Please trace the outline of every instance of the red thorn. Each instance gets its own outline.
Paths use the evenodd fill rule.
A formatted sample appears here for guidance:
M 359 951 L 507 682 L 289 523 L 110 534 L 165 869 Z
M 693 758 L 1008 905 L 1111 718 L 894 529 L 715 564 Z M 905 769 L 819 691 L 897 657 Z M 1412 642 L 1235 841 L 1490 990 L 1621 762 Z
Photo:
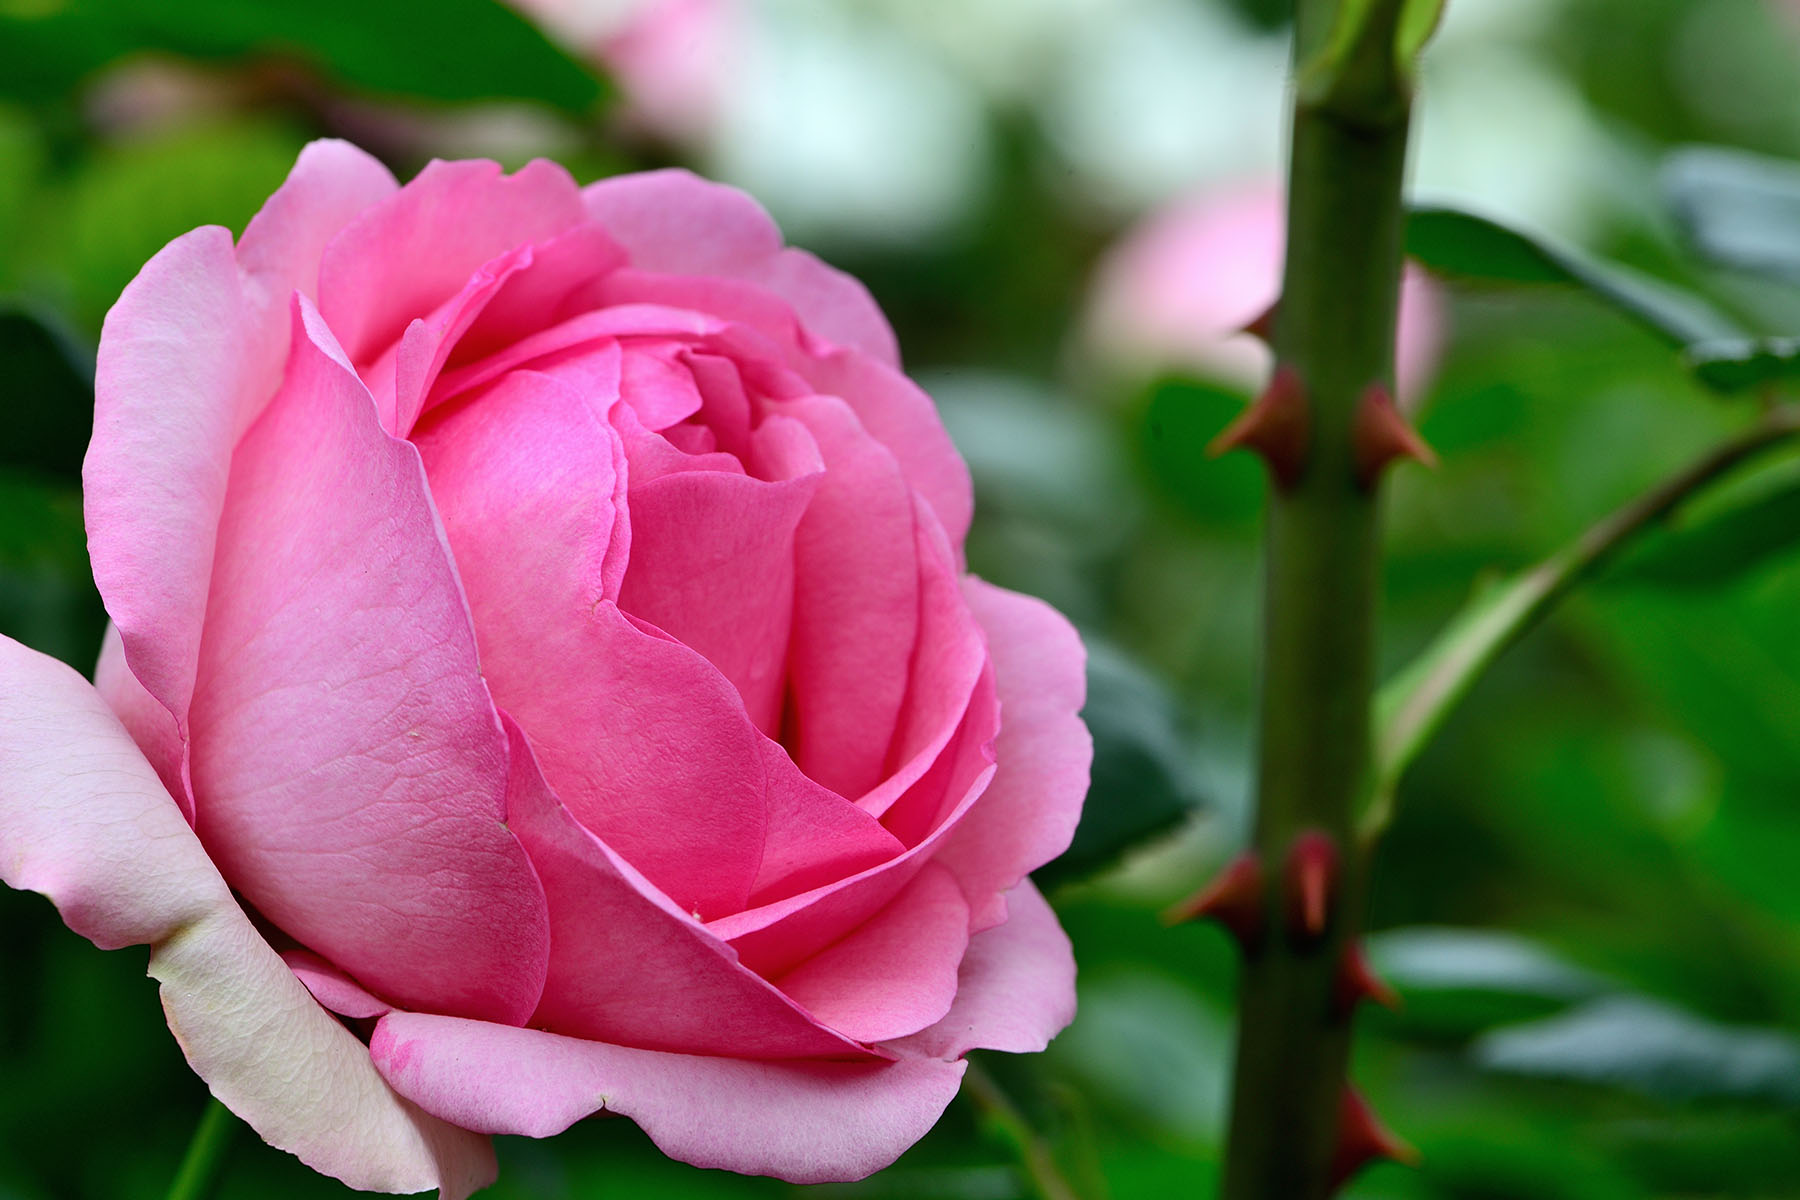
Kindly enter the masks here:
M 1400 997 L 1389 984 L 1372 970 L 1361 944 L 1351 944 L 1346 949 L 1340 962 L 1335 987 L 1335 1002 L 1340 1015 L 1347 1014 L 1361 1001 L 1369 1000 L 1391 1010 L 1400 1008 Z
M 1369 385 L 1363 392 L 1358 404 L 1353 430 L 1353 450 L 1358 482 L 1365 489 L 1371 488 L 1383 470 L 1396 459 L 1412 459 L 1432 468 L 1438 464 L 1437 456 L 1401 414 L 1386 386 L 1378 382 Z
M 1287 861 L 1288 912 L 1290 932 L 1295 938 L 1313 941 L 1323 936 L 1329 923 L 1339 875 L 1338 850 L 1330 836 L 1320 830 L 1308 830 L 1299 834 L 1290 846 Z
M 1263 933 L 1265 904 L 1263 874 L 1260 860 L 1253 852 L 1245 852 L 1229 862 L 1209 884 L 1191 897 L 1173 906 L 1164 913 L 1165 923 L 1173 924 L 1203 918 L 1215 919 L 1235 937 L 1247 953 L 1259 944 Z
M 1254 336 L 1266 344 L 1273 344 L 1274 325 L 1279 305 L 1279 299 L 1273 302 L 1257 316 L 1243 326 L 1240 332 Z
M 1371 1162 L 1384 1159 L 1416 1167 L 1421 1157 L 1418 1150 L 1386 1128 L 1354 1088 L 1346 1087 L 1342 1095 L 1338 1144 L 1333 1158 L 1330 1187 L 1335 1190 Z
M 1215 457 L 1239 446 L 1254 451 L 1265 460 L 1278 486 L 1284 490 L 1292 487 L 1303 471 L 1308 451 L 1310 422 L 1305 390 L 1297 371 L 1292 366 L 1279 366 L 1269 385 L 1251 405 L 1209 444 L 1206 452 Z

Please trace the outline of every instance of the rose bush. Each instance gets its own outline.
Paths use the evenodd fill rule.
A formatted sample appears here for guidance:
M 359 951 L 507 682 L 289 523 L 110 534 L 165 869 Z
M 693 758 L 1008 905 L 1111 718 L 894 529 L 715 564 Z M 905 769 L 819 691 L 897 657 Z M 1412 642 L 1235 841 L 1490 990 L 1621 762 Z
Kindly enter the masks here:
M 106 319 L 86 480 L 92 566 L 112 622 L 92 688 L 63 666 L 0 638 L 0 870 L 9 884 L 46 893 L 72 928 L 106 948 L 148 942 L 171 1030 L 213 1093 L 272 1143 L 356 1187 L 464 1195 L 493 1177 L 489 1133 L 549 1135 L 600 1109 L 632 1117 L 674 1158 L 801 1181 L 859 1177 L 886 1164 L 928 1129 L 957 1090 L 968 1049 L 1037 1050 L 1073 1016 L 1073 959 L 1053 915 L 1025 876 L 1068 844 L 1088 779 L 1081 646 L 1047 606 L 968 577 L 961 562 L 970 484 L 928 398 L 899 372 L 892 332 L 862 287 L 782 241 L 746 196 L 677 171 L 613 178 L 581 190 L 558 166 L 435 162 L 405 187 L 351 145 L 314 143 L 237 243 L 219 227 L 179 237 L 148 263 Z

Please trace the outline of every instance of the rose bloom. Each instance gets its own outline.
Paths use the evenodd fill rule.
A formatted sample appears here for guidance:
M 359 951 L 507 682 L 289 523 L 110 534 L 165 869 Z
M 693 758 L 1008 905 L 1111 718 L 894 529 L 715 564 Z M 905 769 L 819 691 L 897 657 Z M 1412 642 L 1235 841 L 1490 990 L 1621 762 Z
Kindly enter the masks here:
M 1243 329 L 1266 311 L 1279 295 L 1285 238 L 1283 190 L 1277 181 L 1257 181 L 1201 191 L 1179 200 L 1130 229 L 1102 258 L 1087 312 L 1087 338 L 1105 357 L 1163 368 L 1183 368 L 1241 386 L 1260 386 L 1273 363 L 1267 345 Z M 1401 402 L 1411 408 L 1428 389 L 1443 350 L 1444 301 L 1436 282 L 1411 263 L 1403 273 L 1398 315 L 1397 388 Z
M 54 661 L 0 638 L 0 876 L 51 897 L 70 927 L 106 948 L 147 943 L 171 1030 L 214 1094 L 270 1142 L 358 1188 L 466 1194 L 494 1178 L 488 1134 L 550 1135 L 599 1110 L 632 1117 L 666 1153 L 692 1163 L 806 1181 L 855 1178 L 885 1166 L 929 1128 L 956 1092 L 970 1048 L 1036 1051 L 1073 1017 L 1073 962 L 1065 935 L 1026 875 L 1068 845 L 1088 779 L 1082 646 L 1055 611 L 964 573 L 971 484 L 927 397 L 898 370 L 893 333 L 859 284 L 782 242 L 752 200 L 679 171 L 619 177 L 581 189 L 555 164 L 434 163 L 402 189 L 373 158 L 340 141 L 314 143 L 237 243 L 215 226 L 176 239 L 147 264 L 107 317 L 99 355 L 95 433 L 84 471 L 92 566 L 112 621 L 93 687 Z

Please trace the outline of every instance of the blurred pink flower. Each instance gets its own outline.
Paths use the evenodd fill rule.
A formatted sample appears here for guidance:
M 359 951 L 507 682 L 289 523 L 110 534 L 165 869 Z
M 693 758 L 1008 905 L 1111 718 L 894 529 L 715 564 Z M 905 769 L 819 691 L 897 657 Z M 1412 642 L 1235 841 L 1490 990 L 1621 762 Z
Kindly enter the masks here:
M 603 0 L 510 0 L 517 7 L 578 53 L 600 64 L 613 75 L 628 102 L 630 118 L 652 133 L 676 141 L 695 141 L 707 135 L 715 125 L 726 98 L 738 46 L 742 13 L 739 0 L 637 0 L 625 3 Z
M 1109 360 L 1155 368 L 1181 368 L 1248 386 L 1260 386 L 1272 363 L 1266 345 L 1242 329 L 1268 309 L 1278 292 L 1284 245 L 1283 196 L 1278 183 L 1259 181 L 1191 194 L 1153 214 L 1125 234 L 1103 257 L 1090 298 L 1086 329 L 1091 345 Z M 1443 301 L 1437 285 L 1417 267 L 1408 265 L 1403 281 L 1400 310 L 1397 374 L 1401 401 L 1412 405 L 1430 386 L 1442 349 Z

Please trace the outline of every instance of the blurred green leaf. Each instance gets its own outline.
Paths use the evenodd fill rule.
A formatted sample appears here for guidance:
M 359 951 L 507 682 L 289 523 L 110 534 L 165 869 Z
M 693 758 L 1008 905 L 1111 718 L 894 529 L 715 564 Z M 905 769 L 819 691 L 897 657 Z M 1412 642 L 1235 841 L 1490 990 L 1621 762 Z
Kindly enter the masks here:
M 1710 587 L 1728 585 L 1800 544 L 1800 478 L 1789 477 L 1752 497 L 1691 524 L 1660 535 L 1610 575 L 1610 581 L 1684 587 Z
M 1035 880 L 1048 887 L 1100 871 L 1134 848 L 1171 829 L 1203 802 L 1195 787 L 1193 757 L 1175 699 L 1157 678 L 1122 652 L 1100 640 L 1088 638 L 1088 698 L 1083 714 L 1095 742 L 1092 782 L 1072 844 L 1064 854 L 1034 873 Z
M 1597 1000 L 1564 1014 L 1486 1034 L 1471 1049 L 1480 1065 L 1501 1072 L 1577 1081 L 1623 1089 L 1668 1102 L 1733 1101 L 1800 1110 L 1800 1042 L 1785 1032 L 1765 1028 L 1724 1026 L 1641 997 L 1610 997 Z
M 1556 246 L 1507 225 L 1470 212 L 1444 207 L 1414 207 L 1408 218 L 1405 241 L 1407 254 L 1434 271 L 1473 283 L 1578 286 L 1632 320 L 1677 349 L 1701 341 L 1730 338 L 1742 332 L 1703 299 L 1622 266 L 1594 260 L 1570 248 Z
M 5 366 L 0 385 L 0 466 L 30 468 L 73 481 L 78 479 L 92 424 L 94 358 L 91 350 L 78 344 L 74 336 L 46 313 L 30 307 L 0 302 L 0 362 Z
M 1800 377 L 1800 339 L 1779 337 L 1713 340 L 1696 343 L 1686 348 L 1683 357 L 1688 369 L 1702 382 L 1719 391 L 1738 391 Z
M 31 251 L 34 269 L 59 296 L 69 314 L 85 328 L 97 331 L 102 317 L 143 264 L 167 242 L 202 224 L 222 224 L 237 234 L 286 176 L 306 138 L 302 129 L 265 118 L 208 121 L 102 149 L 81 163 L 56 193 Z
M 60 3 L 15 5 L 0 11 L 0 94 L 36 101 L 65 95 L 93 71 L 129 53 L 155 49 L 201 60 L 257 59 L 298 64 L 367 91 L 452 102 L 502 98 L 538 101 L 580 116 L 590 115 L 605 93 L 594 71 L 570 56 L 515 10 L 491 0 L 435 0 L 427 11 L 407 5 L 346 0 L 65 0 Z
M 1375 969 L 1406 996 L 1428 991 L 1480 991 L 1566 1002 L 1589 998 L 1607 989 L 1604 978 L 1569 963 L 1531 938 L 1499 930 L 1420 926 L 1389 930 L 1370 936 L 1367 949 Z
M 1666 198 L 1682 230 L 1701 255 L 1713 262 L 1800 284 L 1800 164 L 1724 147 L 1695 147 L 1675 152 L 1665 161 L 1662 178 Z

